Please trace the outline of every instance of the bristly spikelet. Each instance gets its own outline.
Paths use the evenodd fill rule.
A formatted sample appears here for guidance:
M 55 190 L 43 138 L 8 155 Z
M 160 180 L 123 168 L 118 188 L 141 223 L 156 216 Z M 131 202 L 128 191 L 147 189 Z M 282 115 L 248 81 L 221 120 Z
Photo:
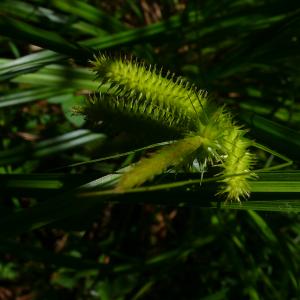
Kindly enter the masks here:
M 240 198 L 248 198 L 250 194 L 250 188 L 248 180 L 256 176 L 251 170 L 254 160 L 253 155 L 249 152 L 248 148 L 250 147 L 250 141 L 244 137 L 245 131 L 234 125 L 232 125 L 230 129 L 226 130 L 222 138 L 222 142 L 225 152 L 225 156 L 221 166 L 223 170 L 221 174 L 227 176 L 221 181 L 225 184 L 221 187 L 220 194 L 225 194 L 227 198 L 226 200 L 234 200 L 240 202 Z M 234 175 L 236 174 L 243 174 L 241 175 Z
M 111 124 L 115 127 L 119 127 L 124 128 L 124 123 L 126 126 L 126 130 L 137 132 L 141 131 L 143 133 L 149 134 L 154 133 L 158 137 L 160 136 L 165 137 L 167 136 L 175 138 L 181 137 L 188 133 L 190 129 L 188 125 L 189 123 L 187 118 L 181 115 L 177 116 L 172 107 L 168 110 L 158 105 L 154 106 L 141 101 L 136 101 L 130 97 L 124 96 L 115 96 L 107 94 L 102 94 L 98 93 L 90 96 L 83 109 L 83 113 L 87 118 L 89 120 L 96 123 L 100 120 Z
M 184 163 L 188 163 L 191 156 L 194 153 L 200 148 L 203 142 L 202 137 L 198 136 L 193 136 L 191 137 L 187 137 L 176 142 L 163 148 L 159 151 L 154 154 L 149 158 L 144 158 L 139 162 L 128 172 L 123 175 L 116 187 L 116 191 L 122 191 L 134 188 L 141 185 L 145 182 L 149 180 L 153 179 L 153 177 L 161 173 L 171 166 L 176 166 Z
M 129 98 L 135 101 L 144 103 L 148 106 L 158 106 L 166 110 L 172 109 L 172 113 L 175 118 L 179 117 L 187 120 L 191 130 L 197 130 L 201 123 L 201 117 L 204 113 L 202 108 L 205 108 L 207 101 L 205 91 L 197 91 L 194 86 L 190 85 L 187 81 L 179 77 L 176 80 L 174 74 L 169 74 L 165 77 L 162 76 L 162 70 L 158 71 L 155 66 L 146 68 L 145 66 L 131 60 L 126 61 L 122 59 L 112 59 L 104 55 L 99 55 L 92 61 L 93 69 L 96 73 L 98 78 L 103 84 L 108 83 L 114 91 L 115 94 L 124 97 Z
M 92 61 L 93 67 L 101 84 L 107 83 L 110 87 L 107 95 L 95 94 L 87 101 L 87 105 L 79 110 L 90 120 L 95 122 L 102 121 L 109 121 L 114 125 L 118 123 L 130 130 L 130 126 L 136 131 L 140 128 L 148 133 L 152 131 L 159 137 L 165 132 L 167 138 L 179 140 L 155 153 L 149 158 L 145 158 L 133 166 L 131 170 L 123 175 L 116 187 L 116 191 L 125 191 L 141 185 L 171 167 L 176 167 L 185 163 L 189 164 L 196 158 L 202 166 L 218 164 L 222 169 L 222 186 L 219 194 L 225 194 L 228 200 L 240 201 L 240 198 L 248 198 L 250 190 L 248 180 L 256 175 L 250 171 L 253 163 L 253 156 L 248 150 L 251 142 L 244 137 L 246 131 L 235 125 L 230 115 L 222 108 L 217 108 L 214 104 L 207 100 L 206 95 L 203 91 L 199 91 L 181 78 L 174 79 L 174 75 L 163 77 L 162 72 L 150 67 L 146 67 L 131 60 L 127 61 L 122 59 L 112 59 L 104 55 L 100 55 Z
M 255 177 L 254 173 L 250 171 L 255 159 L 248 149 L 250 146 L 251 142 L 247 139 L 244 136 L 247 131 L 236 125 L 234 123 L 230 114 L 223 107 L 215 109 L 215 112 L 209 115 L 209 121 L 207 125 L 201 133 L 204 138 L 204 149 L 206 152 L 206 161 L 213 165 L 217 163 L 222 169 L 221 175 L 226 177 L 221 180 L 223 184 L 219 193 L 217 193 L 226 195 L 226 200 L 240 201 L 240 198 L 248 198 L 250 193 L 249 179 Z M 244 174 L 237 176 L 234 174 Z

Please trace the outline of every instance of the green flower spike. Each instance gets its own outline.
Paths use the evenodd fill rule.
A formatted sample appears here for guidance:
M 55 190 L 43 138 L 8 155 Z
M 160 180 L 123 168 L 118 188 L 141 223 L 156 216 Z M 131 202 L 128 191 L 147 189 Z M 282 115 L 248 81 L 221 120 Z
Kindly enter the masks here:
M 203 109 L 206 105 L 207 100 L 205 91 L 199 90 L 185 80 L 179 77 L 175 80 L 175 75 L 168 72 L 164 78 L 162 75 L 162 68 L 158 71 L 156 67 L 146 67 L 130 60 L 126 61 L 119 59 L 114 60 L 104 55 L 101 55 L 92 62 L 94 71 L 102 84 L 108 83 L 111 87 L 115 94 L 124 99 L 127 105 L 128 100 L 137 106 L 140 104 L 148 108 L 148 113 L 156 109 L 160 110 L 161 114 L 171 114 L 176 121 L 181 123 L 183 127 L 188 127 L 192 130 L 196 130 L 199 125 L 199 116 L 203 114 Z
M 169 74 L 163 77 L 162 72 L 155 67 L 151 68 L 131 60 L 113 59 L 101 54 L 92 61 L 93 68 L 100 83 L 110 85 L 107 94 L 95 94 L 89 98 L 86 105 L 81 111 L 89 119 L 95 122 L 106 121 L 113 119 L 121 119 L 123 125 L 128 125 L 128 130 L 142 127 L 145 131 L 156 129 L 159 136 L 162 132 L 172 139 L 177 138 L 175 142 L 164 147 L 148 158 L 144 158 L 123 175 L 116 187 L 116 191 L 126 191 L 141 185 L 170 168 L 185 165 L 190 165 L 193 160 L 197 158 L 201 165 L 217 165 L 222 169 L 221 173 L 222 177 L 220 190 L 218 194 L 224 194 L 227 200 L 239 201 L 249 196 L 249 179 L 255 177 L 254 173 L 250 171 L 253 163 L 253 156 L 248 150 L 251 142 L 244 137 L 246 131 L 234 124 L 230 115 L 222 108 L 218 108 L 208 100 L 204 91 L 197 89 L 185 80 Z

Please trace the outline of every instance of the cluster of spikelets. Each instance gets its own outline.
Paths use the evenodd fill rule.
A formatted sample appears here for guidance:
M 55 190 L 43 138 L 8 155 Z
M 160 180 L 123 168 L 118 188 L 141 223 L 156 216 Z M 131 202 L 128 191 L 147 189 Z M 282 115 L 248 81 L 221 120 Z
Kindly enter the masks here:
M 176 167 L 191 164 L 196 158 L 201 165 L 218 165 L 221 169 L 222 183 L 218 194 L 225 194 L 227 200 L 234 200 L 238 201 L 242 198 L 249 196 L 249 185 L 248 180 L 255 175 L 250 171 L 254 156 L 247 151 L 251 142 L 244 137 L 246 131 L 234 124 L 230 115 L 222 108 L 217 108 L 212 102 L 208 100 L 205 92 L 198 89 L 185 80 L 168 73 L 163 77 L 162 71 L 150 66 L 146 66 L 130 59 L 113 59 L 104 55 L 99 55 L 92 61 L 93 67 L 100 84 L 109 84 L 109 91 L 104 94 L 95 94 L 89 98 L 86 105 L 82 111 L 89 120 L 96 122 L 108 120 L 114 116 L 123 120 L 123 127 L 130 124 L 136 127 L 144 126 L 145 131 L 153 126 L 160 129 L 156 132 L 167 134 L 170 139 L 177 139 L 172 143 L 162 148 L 150 157 L 144 158 L 123 175 L 116 187 L 116 191 L 125 191 L 141 185 L 171 167 Z

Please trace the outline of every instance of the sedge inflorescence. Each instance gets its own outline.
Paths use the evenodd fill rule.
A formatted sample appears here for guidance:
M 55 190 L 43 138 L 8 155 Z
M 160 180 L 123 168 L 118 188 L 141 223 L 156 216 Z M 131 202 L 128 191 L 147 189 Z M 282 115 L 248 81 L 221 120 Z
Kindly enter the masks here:
M 148 158 L 143 158 L 122 176 L 116 187 L 116 191 L 125 191 L 139 186 L 172 167 L 190 165 L 196 158 L 202 166 L 213 165 L 218 165 L 221 170 L 220 189 L 218 194 L 224 194 L 227 200 L 233 200 L 238 201 L 249 196 L 249 179 L 256 175 L 250 170 L 253 163 L 253 156 L 248 149 L 251 142 L 244 137 L 246 131 L 235 124 L 231 116 L 223 107 L 219 108 L 208 98 L 206 92 L 198 89 L 186 80 L 169 73 L 163 75 L 162 69 L 145 65 L 129 59 L 114 59 L 102 54 L 92 60 L 92 67 L 100 84 L 108 84 L 109 88 L 108 92 L 104 94 L 96 93 L 89 98 L 82 112 L 90 120 L 96 122 L 108 120 L 114 116 L 122 120 L 133 128 L 143 126 L 146 132 L 148 128 L 156 128 L 158 135 L 162 133 L 172 139 L 177 139 L 173 143 L 163 147 Z

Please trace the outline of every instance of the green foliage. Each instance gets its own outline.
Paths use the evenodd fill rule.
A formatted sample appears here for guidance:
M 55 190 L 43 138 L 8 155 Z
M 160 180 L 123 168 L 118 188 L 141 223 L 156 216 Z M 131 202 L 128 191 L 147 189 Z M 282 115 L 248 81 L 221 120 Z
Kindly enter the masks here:
M 295 300 L 299 298 L 300 174 L 299 170 L 300 112 L 299 98 L 300 82 L 299 4 L 293 0 L 278 0 L 170 1 L 26 0 L 0 0 L 0 276 L 0 299 L 144 299 L 238 299 Z M 159 95 L 148 97 L 146 90 L 138 91 L 142 81 L 132 82 L 110 82 L 98 86 L 106 71 L 96 81 L 88 63 L 98 52 L 117 57 L 129 56 L 126 60 L 107 58 L 107 67 L 117 62 L 130 69 L 130 75 L 148 76 L 152 84 L 164 81 Z M 242 171 L 246 165 L 252 170 L 251 162 L 255 156 L 255 181 L 243 175 L 245 187 L 237 193 L 250 189 L 251 194 L 247 201 L 222 201 L 214 192 L 234 184 L 238 170 L 220 166 L 215 155 L 223 156 L 228 155 L 221 163 L 232 161 Z M 162 155 L 163 165 L 155 164 L 157 174 L 151 183 L 122 192 L 113 189 L 127 178 L 121 173 L 140 172 L 137 166 L 157 161 Z M 82 105 L 82 100 L 95 93 L 89 112 L 92 124 L 72 115 L 71 106 Z M 225 146 L 213 155 L 205 151 L 202 139 L 206 134 L 212 137 L 214 149 L 219 143 Z M 209 158 L 214 166 L 204 172 L 199 163 L 190 164 L 195 154 L 203 166 L 204 158 Z M 170 155 L 172 147 L 189 164 L 185 167 Z M 165 71 L 153 68 L 155 64 L 183 77 L 178 81 Z M 185 152 L 185 139 L 198 142 Z M 192 86 L 197 86 L 208 91 L 210 100 L 199 91 Z M 189 94 L 189 98 L 177 102 L 179 94 Z M 141 92 L 148 100 L 136 102 Z M 200 127 L 201 139 L 192 136 Z M 174 98 L 161 97 L 167 90 Z M 141 114 L 148 107 L 153 114 Z M 201 143 L 201 150 L 189 155 Z M 245 124 L 247 131 L 235 124 Z M 245 153 L 239 159 L 236 151 Z M 120 96 L 114 95 L 119 85 Z M 198 97 L 205 106 L 203 112 Z M 164 110 L 171 103 L 171 110 Z M 139 67 L 144 60 L 144 69 Z M 137 57 L 137 62 L 129 57 Z

